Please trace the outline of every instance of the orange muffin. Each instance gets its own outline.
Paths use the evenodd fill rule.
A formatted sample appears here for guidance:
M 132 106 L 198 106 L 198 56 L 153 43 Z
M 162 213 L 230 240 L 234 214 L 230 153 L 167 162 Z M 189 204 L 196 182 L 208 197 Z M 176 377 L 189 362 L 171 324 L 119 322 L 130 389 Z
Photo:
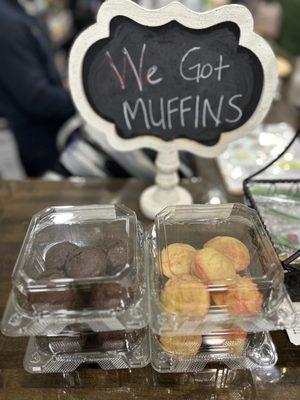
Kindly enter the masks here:
M 164 309 L 170 313 L 182 316 L 204 317 L 208 312 L 210 305 L 210 296 L 208 291 L 206 285 L 197 278 L 191 275 L 185 274 L 169 279 L 162 291 L 160 297 L 161 304 Z
M 221 292 L 212 293 L 212 297 L 215 304 L 219 306 L 223 306 L 227 308 L 228 312 L 235 314 L 256 314 L 260 310 L 263 300 L 263 296 L 259 291 L 256 284 L 248 277 L 241 277 L 237 276 L 235 284 L 227 291 Z
M 220 291 L 212 292 L 211 295 L 213 301 L 216 306 L 222 307 L 222 306 L 226 307 L 226 296 L 228 292 L 227 290 L 225 291 Z
M 205 340 L 207 344 L 211 347 L 211 351 L 216 351 L 216 352 L 233 354 L 238 355 L 236 354 L 241 354 L 244 348 L 247 333 L 238 327 L 232 327 L 230 331 L 226 330 L 223 332 L 216 332 L 211 334 L 205 335 Z
M 240 328 L 236 328 L 236 329 L 225 336 L 226 340 L 225 339 L 225 344 L 228 348 L 230 353 L 235 355 L 239 355 L 243 352 L 246 338 L 247 337 L 247 333 L 241 329 Z
M 185 357 L 189 357 L 193 356 L 197 354 L 201 346 L 202 342 L 202 336 L 161 336 L 159 340 L 162 347 L 166 352 L 171 353 L 178 356 Z
M 187 244 L 181 243 L 173 243 L 164 248 L 161 253 L 161 258 L 162 270 L 163 274 L 169 278 L 179 275 L 185 274 L 189 274 L 191 270 L 191 266 L 195 257 L 196 251 L 193 247 Z
M 232 237 L 226 236 L 218 236 L 208 241 L 204 246 L 204 248 L 211 248 L 216 250 L 228 257 L 231 261 L 236 271 L 241 271 L 247 269 L 250 263 L 250 255 L 248 250 L 246 246 L 239 240 Z
M 225 256 L 221 253 L 212 248 L 207 248 L 197 251 L 192 269 L 192 273 L 196 276 L 202 279 L 205 283 L 213 285 L 220 285 L 231 284 L 235 281 L 236 275 L 235 269 L 232 263 L 229 258 Z

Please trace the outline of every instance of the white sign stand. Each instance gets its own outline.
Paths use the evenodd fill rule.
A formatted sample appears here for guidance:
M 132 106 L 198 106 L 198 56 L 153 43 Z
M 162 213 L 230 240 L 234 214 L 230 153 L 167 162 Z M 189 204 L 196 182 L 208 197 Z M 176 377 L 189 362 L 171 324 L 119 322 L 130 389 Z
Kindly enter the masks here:
M 156 164 L 158 171 L 156 179 L 156 185 L 148 189 L 142 194 L 140 202 L 142 210 L 148 218 L 152 218 L 167 205 L 192 204 L 192 197 L 186 190 L 178 186 L 179 181 L 177 172 L 179 164 L 178 151 L 184 151 L 206 158 L 214 158 L 223 152 L 229 143 L 243 136 L 260 124 L 266 115 L 272 103 L 277 86 L 278 77 L 275 57 L 269 45 L 258 35 L 253 30 L 253 19 L 251 14 L 245 7 L 238 5 L 225 6 L 205 13 L 198 13 L 188 9 L 178 2 L 173 2 L 160 9 L 146 9 L 141 7 L 129 0 L 108 0 L 100 8 L 97 18 L 97 22 L 82 33 L 75 42 L 71 51 L 69 65 L 70 88 L 75 103 L 80 113 L 86 122 L 94 128 L 94 132 L 100 131 L 104 133 L 111 146 L 120 151 L 129 151 L 141 148 L 149 148 L 158 152 Z M 257 56 L 261 63 L 264 75 L 264 82 L 261 97 L 256 110 L 243 126 L 221 135 L 219 142 L 212 146 L 207 146 L 192 140 L 182 138 L 167 142 L 157 137 L 143 136 L 125 140 L 118 135 L 115 125 L 97 114 L 89 103 L 84 90 L 82 79 L 83 63 L 87 52 L 94 43 L 110 36 L 110 23 L 113 18 L 119 16 L 124 16 L 142 25 L 153 27 L 162 26 L 174 20 L 187 28 L 204 29 L 225 22 L 232 22 L 240 27 L 240 45 L 249 49 Z M 93 139 L 97 141 L 102 139 L 95 133 Z
M 157 170 L 156 181 L 156 185 L 152 186 L 144 191 L 140 199 L 140 207 L 145 216 L 151 219 L 164 208 L 169 205 L 178 205 L 180 204 L 185 205 L 192 204 L 193 200 L 191 194 L 185 189 L 179 186 L 179 178 L 177 173 L 179 166 L 179 157 L 177 151 L 169 152 L 159 152 L 156 161 Z

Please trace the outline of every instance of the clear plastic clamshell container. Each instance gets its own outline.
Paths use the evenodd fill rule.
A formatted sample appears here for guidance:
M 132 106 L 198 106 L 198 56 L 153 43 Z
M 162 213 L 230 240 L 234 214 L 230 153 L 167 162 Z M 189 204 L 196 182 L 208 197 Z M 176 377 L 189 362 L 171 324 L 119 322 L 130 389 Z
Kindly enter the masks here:
M 148 236 L 149 250 L 149 275 L 151 318 L 150 325 L 154 334 L 164 336 L 209 334 L 213 332 L 222 332 L 234 325 L 246 332 L 260 332 L 294 327 L 297 323 L 297 317 L 283 282 L 283 270 L 266 232 L 256 212 L 239 203 L 222 205 L 200 205 L 168 207 L 158 214 Z
M 80 365 L 88 363 L 97 365 L 105 370 L 115 369 L 141 368 L 146 366 L 150 361 L 149 333 L 147 328 L 142 329 L 129 332 L 123 331 L 99 332 L 73 332 L 69 329 L 56 336 L 42 336 L 30 338 L 24 360 L 24 367 L 27 372 L 34 373 L 65 373 L 75 371 Z
M 81 324 L 82 331 L 108 331 L 141 329 L 147 326 L 147 316 L 146 275 L 144 259 L 144 235 L 143 230 L 134 212 L 123 206 L 109 205 L 92 205 L 90 206 L 74 206 L 48 208 L 33 216 L 12 275 L 13 287 L 2 322 L 2 333 L 9 336 L 21 336 L 56 335 L 72 324 Z
M 269 333 L 264 332 L 258 333 L 247 333 L 238 329 L 230 331 L 199 336 L 163 336 L 151 335 L 151 365 L 157 371 L 162 373 L 189 372 L 195 373 L 200 372 L 210 363 L 216 363 L 224 365 L 231 369 L 248 369 L 269 368 L 275 365 L 278 359 L 276 350 Z

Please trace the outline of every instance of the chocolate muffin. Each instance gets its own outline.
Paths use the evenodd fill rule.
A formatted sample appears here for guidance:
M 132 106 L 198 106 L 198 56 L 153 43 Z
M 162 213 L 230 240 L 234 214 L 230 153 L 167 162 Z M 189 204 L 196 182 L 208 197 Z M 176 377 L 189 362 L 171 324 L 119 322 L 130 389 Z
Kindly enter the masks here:
M 75 289 L 64 289 L 66 290 L 44 291 L 33 291 L 29 293 L 27 297 L 28 303 L 32 305 L 34 308 L 39 309 L 60 310 L 61 309 L 73 309 L 77 308 L 80 304 L 78 293 Z
M 126 347 L 125 332 L 121 331 L 113 331 L 111 332 L 101 332 L 97 334 L 97 340 L 99 347 L 99 351 L 103 352 L 110 351 L 122 351 L 126 350 Z
M 78 246 L 69 242 L 63 242 L 57 244 L 53 246 L 47 251 L 45 259 L 45 270 L 61 270 L 63 269 L 68 258 L 72 253 L 73 251 L 78 249 Z
M 44 260 L 40 257 L 36 257 L 36 258 L 33 262 L 33 259 L 26 260 L 26 264 L 24 266 L 24 272 L 28 277 L 29 278 L 34 280 L 38 279 L 38 278 L 41 273 L 43 267 L 41 266 L 44 266 Z
M 68 258 L 65 266 L 65 270 L 68 277 L 73 278 L 85 278 L 101 276 L 105 275 L 107 267 L 107 260 L 105 254 L 101 248 L 91 247 L 83 247 L 72 253 L 72 255 Z
M 115 245 L 110 247 L 107 253 L 108 271 L 108 275 L 113 275 L 121 271 L 129 261 L 129 255 L 128 246 L 126 242 L 121 240 L 119 240 L 113 244 Z
M 102 310 L 124 308 L 128 306 L 130 301 L 130 298 L 127 290 L 118 283 L 113 282 L 109 282 L 104 284 L 100 284 L 92 288 L 90 299 L 90 305 L 94 308 Z
M 109 232 L 105 232 L 102 237 L 100 245 L 104 250 L 106 253 L 112 248 L 116 246 L 120 241 L 125 243 L 129 240 L 126 234 L 123 229 L 121 232 L 118 230 L 112 230 Z
M 49 336 L 51 337 L 43 336 L 36 336 L 36 343 L 39 349 L 44 352 L 49 353 L 57 354 L 58 353 L 73 353 L 81 351 L 85 345 L 86 341 L 86 336 L 78 333 L 68 336 L 61 335 L 59 336 Z
M 49 281 L 55 279 L 61 279 L 66 278 L 66 276 L 63 270 L 46 270 L 39 275 L 37 280 L 42 280 Z
M 97 334 L 97 340 L 99 347 L 99 351 L 103 352 L 110 351 L 120 351 L 131 350 L 138 344 L 138 340 L 140 336 L 137 331 L 130 332 L 118 331 L 114 331 L 110 332 L 102 332 Z

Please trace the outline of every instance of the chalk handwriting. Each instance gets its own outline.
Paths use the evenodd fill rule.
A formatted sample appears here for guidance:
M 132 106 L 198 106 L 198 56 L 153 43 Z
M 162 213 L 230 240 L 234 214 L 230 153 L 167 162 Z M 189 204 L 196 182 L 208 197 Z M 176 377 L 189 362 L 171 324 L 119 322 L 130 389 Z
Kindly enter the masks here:
M 189 57 L 192 53 L 201 51 L 201 47 L 193 47 L 186 52 L 182 58 L 180 64 L 180 74 L 183 79 L 189 81 L 196 81 L 198 84 L 202 79 L 205 80 L 209 78 L 217 71 L 217 80 L 220 81 L 222 80 L 222 70 L 230 68 L 230 64 L 223 64 L 223 56 L 219 54 L 219 59 L 217 67 L 213 65 L 209 63 L 204 64 L 202 63 L 198 63 L 189 67 L 190 61 Z M 187 75 L 188 71 L 194 71 L 195 69 L 196 73 L 191 74 Z
M 221 95 L 218 99 L 213 101 L 206 97 L 202 99 L 200 95 L 194 96 L 188 96 L 181 98 L 178 96 L 167 99 L 163 97 L 159 97 L 159 107 L 154 107 L 154 99 L 147 100 L 140 97 L 132 103 L 126 100 L 123 103 L 123 113 L 127 129 L 131 131 L 135 129 L 135 121 L 141 121 L 145 128 L 149 129 L 159 127 L 166 129 L 172 130 L 175 122 L 183 128 L 187 127 L 187 121 L 194 120 L 194 126 L 190 126 L 190 128 L 206 128 L 208 127 L 217 128 L 224 122 L 229 124 L 233 124 L 239 121 L 243 115 L 242 109 L 238 104 L 238 99 L 242 99 L 242 94 L 237 94 L 226 99 L 225 95 Z M 234 118 L 229 118 L 227 113 L 233 110 L 237 113 Z
M 146 50 L 146 44 L 144 43 L 141 51 L 138 68 L 136 66 L 132 59 L 130 53 L 125 46 L 122 51 L 123 55 L 123 69 L 121 73 L 117 67 L 109 51 L 106 51 L 106 55 L 109 65 L 119 84 L 121 89 L 124 90 L 126 89 L 126 85 L 127 65 L 128 64 L 133 74 L 139 91 L 143 92 L 144 88 L 143 83 L 144 82 L 143 75 L 144 61 Z M 154 76 L 157 72 L 159 68 L 155 65 L 150 66 L 146 73 L 146 80 L 150 85 L 155 85 L 161 82 L 164 79 L 161 77 L 154 78 Z

